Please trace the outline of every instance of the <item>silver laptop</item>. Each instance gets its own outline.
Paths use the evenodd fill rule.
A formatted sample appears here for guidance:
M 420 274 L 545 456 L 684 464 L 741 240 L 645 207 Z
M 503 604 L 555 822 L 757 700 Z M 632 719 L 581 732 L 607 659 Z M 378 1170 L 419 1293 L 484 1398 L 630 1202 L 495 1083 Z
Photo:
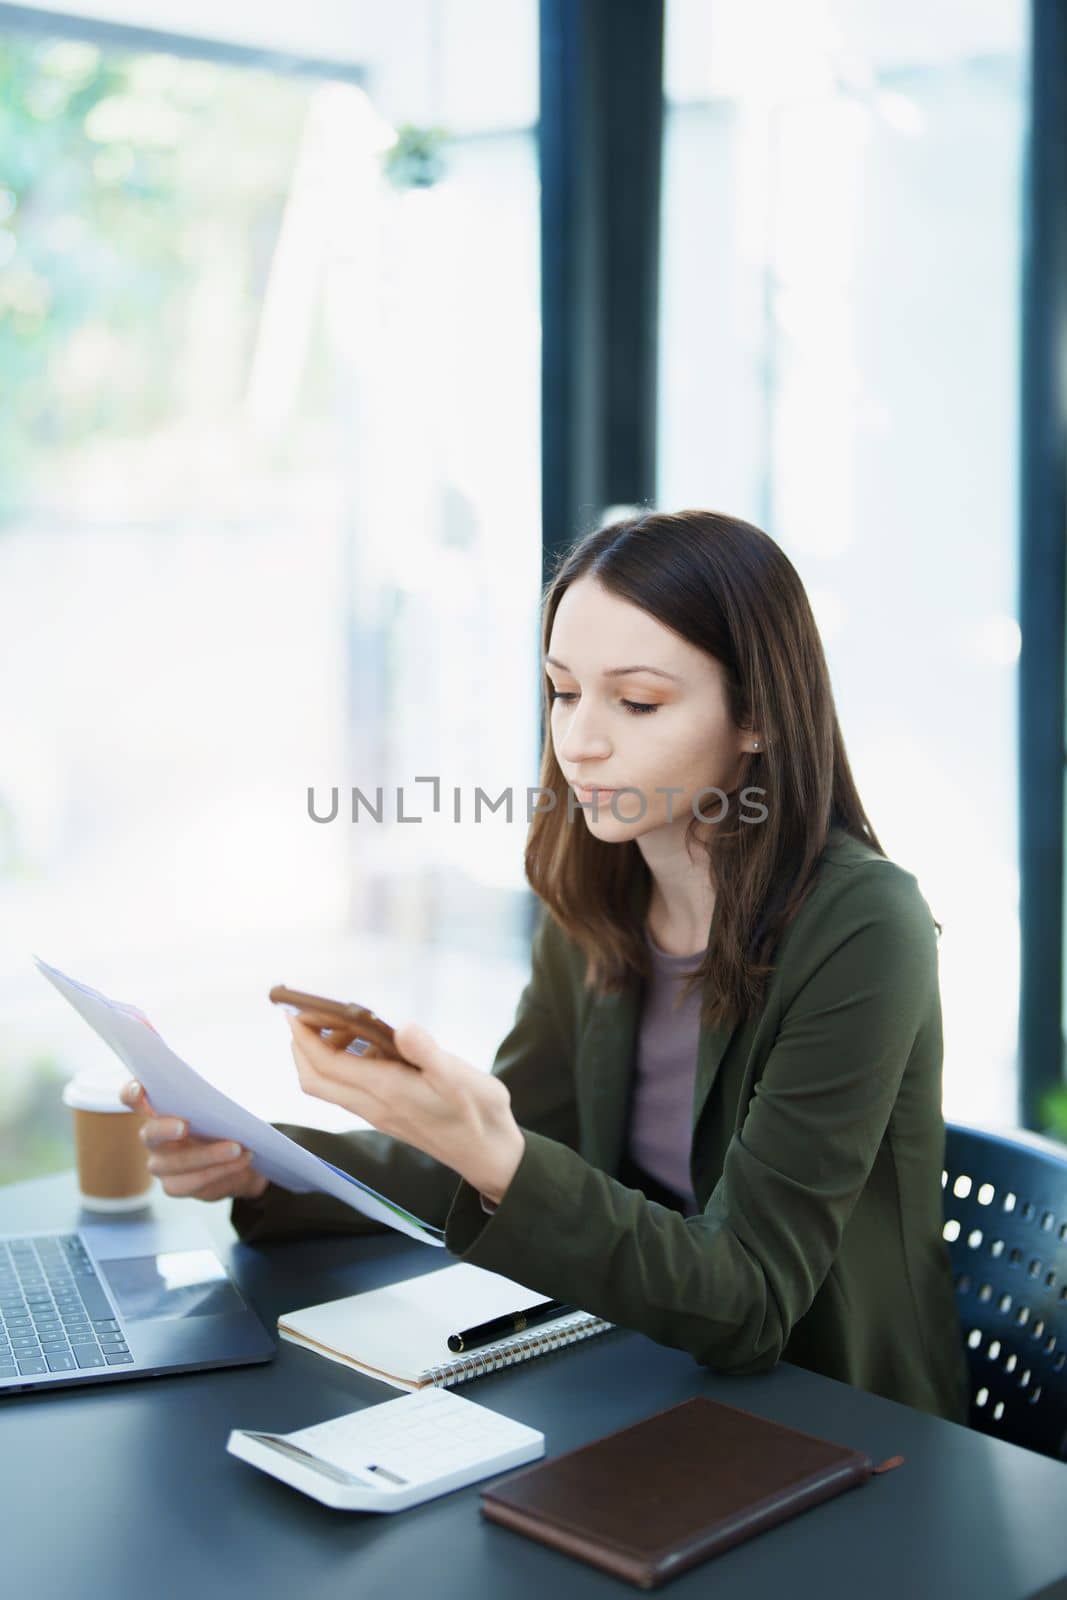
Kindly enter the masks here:
M 0 1394 L 269 1361 L 277 1347 L 224 1268 L 207 1233 L 198 1223 L 105 1221 L 63 1230 L 0 1235 Z

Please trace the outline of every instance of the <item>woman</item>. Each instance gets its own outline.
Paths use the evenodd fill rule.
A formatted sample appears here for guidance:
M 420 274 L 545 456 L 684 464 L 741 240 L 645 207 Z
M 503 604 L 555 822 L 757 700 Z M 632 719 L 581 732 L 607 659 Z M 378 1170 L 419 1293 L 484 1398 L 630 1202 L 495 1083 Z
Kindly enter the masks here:
M 545 801 L 529 827 L 525 870 L 541 904 L 529 982 L 489 1075 L 449 1053 L 413 1022 L 395 1030 L 401 1060 L 345 1055 L 298 1018 L 289 1023 L 302 1088 L 364 1117 L 373 1127 L 343 1135 L 279 1124 L 288 1135 L 444 1230 L 451 1253 L 683 1350 L 718 1372 L 757 1373 L 784 1359 L 961 1423 L 967 1419 L 968 1379 L 949 1258 L 942 1237 L 942 1042 L 935 923 L 912 875 L 886 858 L 857 796 L 839 729 L 821 642 L 799 575 L 773 539 L 737 518 L 694 511 L 639 516 L 593 532 L 568 553 L 548 587 L 542 612 L 548 718 L 541 782 Z M 143 1133 L 167 1193 L 234 1198 L 233 1224 L 244 1241 L 380 1230 L 336 1200 L 284 1191 L 215 1143 L 183 1137 L 182 1125 L 154 1115 L 130 1085 L 128 1102 L 150 1111 Z

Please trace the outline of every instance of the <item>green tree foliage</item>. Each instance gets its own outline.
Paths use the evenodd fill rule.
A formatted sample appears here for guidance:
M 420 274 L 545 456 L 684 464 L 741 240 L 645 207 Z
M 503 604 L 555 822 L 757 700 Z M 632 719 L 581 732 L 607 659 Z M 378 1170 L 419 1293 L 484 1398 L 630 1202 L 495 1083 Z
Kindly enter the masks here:
M 130 369 L 128 345 L 123 336 L 149 315 L 181 268 L 170 229 L 159 225 L 174 202 L 174 136 L 136 87 L 130 57 L 108 56 L 87 43 L 0 37 L 0 412 L 0 509 L 10 511 L 34 457 L 61 441 L 68 444 L 125 423 L 128 406 L 120 378 L 133 379 L 147 414 L 164 405 L 163 386 Z M 110 353 L 117 358 L 116 385 L 80 382 Z M 144 138 L 154 113 L 155 138 Z
M 0 520 L 64 501 L 55 484 L 69 453 L 88 443 L 98 450 L 110 438 L 133 439 L 179 421 L 193 402 L 183 360 L 198 290 L 221 255 L 231 265 L 240 296 L 228 337 L 239 369 L 251 342 L 310 93 L 307 84 L 268 73 L 159 54 L 121 54 L 86 43 L 0 33 Z

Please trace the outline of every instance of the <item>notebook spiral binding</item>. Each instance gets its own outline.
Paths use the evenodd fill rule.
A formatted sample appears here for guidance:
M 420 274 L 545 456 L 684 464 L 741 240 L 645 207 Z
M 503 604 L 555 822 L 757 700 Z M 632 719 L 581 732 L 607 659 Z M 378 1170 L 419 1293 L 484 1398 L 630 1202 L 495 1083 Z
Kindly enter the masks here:
M 427 1369 L 423 1376 L 434 1386 L 447 1387 L 470 1378 L 485 1375 L 495 1370 L 577 1342 L 614 1328 L 616 1324 L 589 1313 L 583 1313 L 584 1321 L 559 1325 L 554 1331 L 529 1333 L 511 1336 L 505 1345 L 490 1346 Z

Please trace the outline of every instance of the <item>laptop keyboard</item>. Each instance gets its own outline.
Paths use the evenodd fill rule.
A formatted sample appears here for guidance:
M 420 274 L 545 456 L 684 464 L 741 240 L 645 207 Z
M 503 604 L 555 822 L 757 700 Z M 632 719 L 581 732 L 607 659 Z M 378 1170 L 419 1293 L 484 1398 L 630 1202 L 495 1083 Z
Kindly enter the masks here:
M 130 1364 L 135 1360 L 79 1235 L 68 1234 L 0 1240 L 0 1379 Z

